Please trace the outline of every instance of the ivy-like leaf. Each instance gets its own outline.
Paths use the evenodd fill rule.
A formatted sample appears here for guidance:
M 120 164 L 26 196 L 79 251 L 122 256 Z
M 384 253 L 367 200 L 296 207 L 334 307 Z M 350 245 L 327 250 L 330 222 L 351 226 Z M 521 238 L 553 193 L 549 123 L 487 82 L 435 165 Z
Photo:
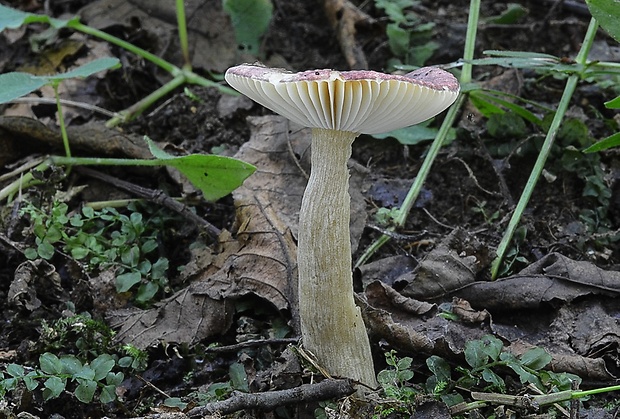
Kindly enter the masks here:
M 540 370 L 550 363 L 552 359 L 551 355 L 544 350 L 544 348 L 536 347 L 529 350 L 522 355 L 520 359 L 523 365 L 534 370 Z
M 54 354 L 47 352 L 39 356 L 39 362 L 41 370 L 46 374 L 51 375 L 55 375 L 63 373 L 63 365 L 60 359 Z
M 43 392 L 43 396 L 46 401 L 51 399 L 56 398 L 60 395 L 65 388 L 66 384 L 66 381 L 61 379 L 56 376 L 52 376 L 47 379 L 44 383 L 45 390 Z
M 82 380 L 75 390 L 74 394 L 77 399 L 81 402 L 85 403 L 89 403 L 92 401 L 95 392 L 97 388 L 97 382 L 90 380 Z
M 102 380 L 107 377 L 108 373 L 111 371 L 115 364 L 115 362 L 111 355 L 107 354 L 101 354 L 90 363 L 90 367 L 95 371 L 94 380 L 98 381 Z

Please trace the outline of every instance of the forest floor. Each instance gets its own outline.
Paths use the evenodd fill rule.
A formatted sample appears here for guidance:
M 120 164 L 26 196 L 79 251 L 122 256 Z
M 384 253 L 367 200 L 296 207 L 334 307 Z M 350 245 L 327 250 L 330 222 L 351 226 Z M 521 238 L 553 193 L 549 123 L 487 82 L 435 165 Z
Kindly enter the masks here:
M 309 169 L 309 132 L 247 99 L 206 87 L 178 88 L 134 120 L 113 128 L 106 127 L 107 116 L 89 107 L 63 106 L 72 149 L 77 156 L 150 158 L 145 134 L 170 154 L 218 154 L 238 158 L 259 168 L 237 191 L 210 203 L 173 168 L 79 167 L 49 169 L 36 175 L 42 182 L 0 202 L 0 366 L 6 393 L 0 403 L 0 417 L 106 417 L 318 417 L 536 417 L 615 418 L 620 410 L 619 393 L 607 393 L 571 402 L 540 404 L 531 397 L 548 392 L 595 389 L 617 384 L 620 373 L 620 181 L 620 159 L 616 150 L 584 155 L 582 149 L 618 130 L 619 114 L 603 105 L 618 95 L 618 75 L 580 81 L 552 152 L 521 221 L 497 280 L 491 280 L 490 268 L 495 252 L 534 164 L 567 80 L 565 75 L 542 70 L 474 65 L 473 79 L 480 86 L 502 92 L 544 122 L 538 126 L 504 109 L 492 117 L 468 101 L 440 152 L 405 225 L 387 244 L 353 270 L 370 337 L 377 372 L 399 370 L 401 380 L 384 381 L 367 404 L 351 398 L 349 382 L 325 379 L 299 351 L 295 296 L 297 216 Z M 345 46 L 327 16 L 345 2 L 310 0 L 273 0 L 273 17 L 257 52 L 238 47 L 232 25 L 219 0 L 186 1 L 193 68 L 207 77 L 216 77 L 232 65 L 259 60 L 270 66 L 295 70 L 362 67 L 392 72 L 395 58 L 415 66 L 456 64 L 463 54 L 469 7 L 468 1 L 393 1 L 391 5 L 405 5 L 406 28 L 413 47 L 397 58 L 385 30 L 390 22 L 380 0 L 356 2 L 354 45 Z M 62 82 L 59 97 L 119 113 L 159 87 L 170 78 L 151 64 L 106 42 L 68 30 L 48 31 L 46 25 L 32 24 L 0 34 L 0 72 L 60 73 L 99 57 L 119 57 L 123 68 Z M 389 227 L 389 210 L 400 206 L 428 151 L 430 141 L 362 135 L 354 142 L 351 174 L 353 262 Z M 569 64 L 578 52 L 591 16 L 582 1 L 516 1 L 512 3 L 483 1 L 475 57 L 487 50 L 523 51 L 551 54 Z M 0 1 L 15 9 L 66 19 L 78 13 L 83 22 L 140 46 L 181 66 L 173 1 L 111 0 L 50 2 L 49 10 L 37 1 Z M 53 88 L 46 87 L 20 101 L 0 106 L 0 189 L 15 181 L 19 168 L 50 153 L 64 153 L 57 116 Z M 50 376 L 41 363 L 52 354 L 90 363 L 101 354 L 111 354 L 124 379 L 112 388 L 117 401 L 80 403 L 75 398 L 81 377 L 67 375 L 64 390 L 49 400 L 42 384 L 35 390 L 7 381 L 17 364 L 27 371 L 42 371 L 41 383 Z M 619 61 L 620 47 L 600 30 L 589 58 L 604 61 Z M 100 237 L 102 261 L 75 257 L 72 238 Z M 43 258 L 35 240 L 42 226 L 57 228 L 60 235 L 51 254 Z M 138 283 L 118 293 L 118 278 L 133 258 L 145 269 Z M 433 133 L 442 122 L 442 114 L 425 127 Z M 245 406 L 244 392 L 264 397 Z M 492 399 L 472 406 L 480 392 Z M 170 198 L 181 198 L 182 208 L 170 204 Z

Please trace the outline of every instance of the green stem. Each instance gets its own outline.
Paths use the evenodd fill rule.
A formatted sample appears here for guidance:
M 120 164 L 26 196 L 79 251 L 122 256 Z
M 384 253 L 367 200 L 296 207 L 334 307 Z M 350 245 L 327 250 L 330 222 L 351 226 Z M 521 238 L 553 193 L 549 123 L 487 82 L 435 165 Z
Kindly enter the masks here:
M 191 64 L 189 52 L 188 39 L 186 19 L 184 3 L 184 0 L 176 0 L 176 6 L 177 22 L 179 37 L 180 44 L 184 62 L 183 70 L 191 70 Z
M 131 120 L 141 114 L 152 105 L 156 102 L 170 93 L 177 88 L 183 85 L 187 81 L 183 71 L 180 74 L 150 94 L 134 104 L 130 107 L 118 113 L 118 115 L 107 121 L 106 126 L 109 127 L 113 127 L 123 122 Z
M 456 102 L 450 107 L 438 132 L 411 187 L 400 208 L 394 221 L 394 226 L 389 230 L 394 230 L 403 227 L 412 208 L 419 195 L 420 191 L 430 172 L 433 163 L 445 141 L 450 129 L 453 125 L 460 109 L 465 99 L 465 93 L 461 93 Z M 464 49 L 464 62 L 461 73 L 460 80 L 461 85 L 470 83 L 472 78 L 472 66 L 471 62 L 474 56 L 476 35 L 479 18 L 479 12 L 481 0 L 471 0 L 470 5 L 467 30 Z M 355 267 L 357 268 L 363 264 L 380 248 L 389 241 L 390 236 L 383 234 L 369 246 L 356 262 Z
M 80 157 L 49 156 L 49 161 L 57 165 L 90 165 L 113 166 L 164 166 L 166 163 L 160 159 L 134 159 L 112 158 L 102 158 Z
M 533 169 L 529 177 L 518 203 L 517 204 L 501 241 L 496 252 L 496 257 L 491 266 L 491 274 L 493 279 L 497 279 L 502 263 L 524 211 L 528 204 L 537 182 L 544 168 L 545 163 L 549 155 L 556 136 L 580 78 L 580 75 L 574 74 L 569 77 L 566 83 L 564 91 L 549 129 Z M 590 23 L 581 48 L 576 58 L 577 64 L 585 64 L 590 49 L 594 40 L 598 26 L 596 19 L 591 19 Z
M 59 123 L 64 147 L 65 151 L 66 157 L 71 158 L 71 153 L 68 136 L 66 129 L 63 112 L 58 92 L 59 81 L 55 80 L 52 84 L 53 89 L 55 97 Z
M 162 69 L 170 73 L 174 77 L 180 74 L 182 70 L 169 62 L 151 53 L 128 42 L 100 30 L 88 26 L 76 21 L 69 21 L 67 26 L 78 31 L 104 40 L 112 44 L 116 45 L 133 53 L 153 63 Z

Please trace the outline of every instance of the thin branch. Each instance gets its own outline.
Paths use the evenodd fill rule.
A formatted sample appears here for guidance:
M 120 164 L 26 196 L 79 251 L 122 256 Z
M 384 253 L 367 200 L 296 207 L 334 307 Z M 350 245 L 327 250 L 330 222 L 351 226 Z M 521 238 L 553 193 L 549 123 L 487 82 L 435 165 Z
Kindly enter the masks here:
M 280 390 L 261 393 L 249 393 L 233 392 L 232 396 L 226 400 L 212 403 L 191 409 L 187 414 L 190 418 L 204 417 L 206 415 L 217 413 L 224 415 L 234 412 L 246 409 L 255 409 L 265 411 L 269 411 L 281 406 L 304 403 L 305 402 L 336 399 L 348 396 L 354 393 L 355 389 L 351 380 L 343 379 L 336 380 L 325 380 L 316 384 L 305 384 L 295 388 L 284 390 Z

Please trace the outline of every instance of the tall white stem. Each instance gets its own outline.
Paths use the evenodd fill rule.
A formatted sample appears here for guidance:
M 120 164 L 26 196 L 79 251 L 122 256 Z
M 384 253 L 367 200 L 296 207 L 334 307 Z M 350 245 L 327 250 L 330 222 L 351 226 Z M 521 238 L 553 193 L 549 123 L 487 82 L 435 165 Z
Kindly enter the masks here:
M 303 346 L 314 353 L 330 374 L 354 379 L 370 386 L 377 386 L 368 336 L 360 312 L 353 299 L 352 266 L 349 224 L 350 220 L 349 172 L 347 163 L 351 155 L 351 146 L 358 133 L 320 129 L 313 129 L 312 137 L 311 175 L 303 197 L 300 214 L 298 242 L 299 306 Z

